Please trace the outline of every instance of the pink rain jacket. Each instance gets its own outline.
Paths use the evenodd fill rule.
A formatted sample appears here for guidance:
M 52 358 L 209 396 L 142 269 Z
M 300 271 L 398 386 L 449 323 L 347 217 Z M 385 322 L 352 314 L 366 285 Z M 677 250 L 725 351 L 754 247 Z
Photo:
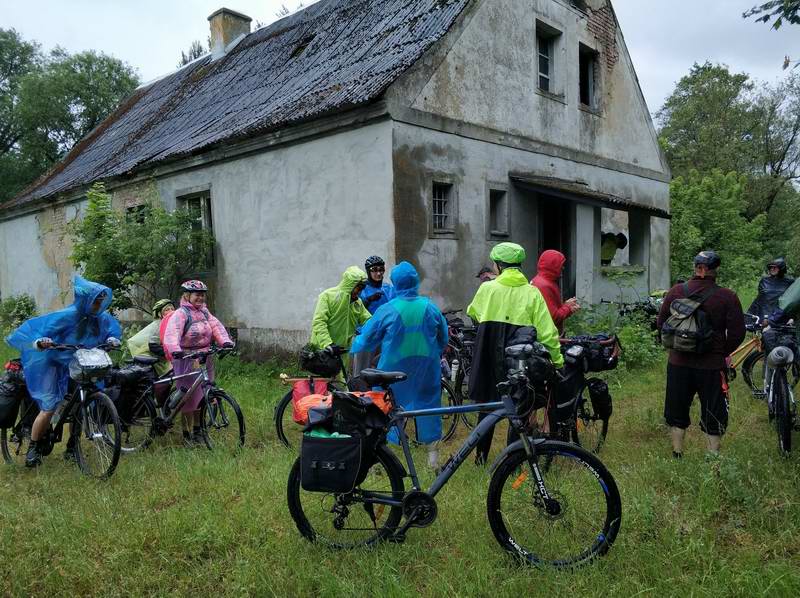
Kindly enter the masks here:
M 213 342 L 220 346 L 225 343 L 232 342 L 224 326 L 210 313 L 206 307 L 196 308 L 186 300 L 181 300 L 180 307 L 170 317 L 167 325 L 163 343 L 166 354 L 170 356 L 177 351 L 194 351 L 208 349 Z M 187 319 L 190 315 L 192 322 L 185 335 L 183 333 Z

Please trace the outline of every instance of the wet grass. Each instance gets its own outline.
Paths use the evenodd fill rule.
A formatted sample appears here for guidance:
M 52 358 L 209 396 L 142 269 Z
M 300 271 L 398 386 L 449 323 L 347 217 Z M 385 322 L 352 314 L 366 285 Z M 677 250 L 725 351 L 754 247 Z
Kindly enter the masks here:
M 411 530 L 404 545 L 387 544 L 370 551 L 332 552 L 306 542 L 297 532 L 286 507 L 286 479 L 295 455 L 278 445 L 272 427 L 272 408 L 284 391 L 277 383 L 277 364 L 259 366 L 231 362 L 221 368 L 221 385 L 239 399 L 246 413 L 249 447 L 239 456 L 180 448 L 176 436 L 161 440 L 145 453 L 124 457 L 110 482 L 92 482 L 62 460 L 59 446 L 36 472 L 8 467 L 0 469 L 0 595 L 99 595 L 454 596 L 570 595 L 800 596 L 800 473 L 798 455 L 781 458 L 762 403 L 752 400 L 739 381 L 734 386 L 730 429 L 720 461 L 706 461 L 702 436 L 692 427 L 683 461 L 673 461 L 662 419 L 664 367 L 623 375 L 611 386 L 615 401 L 609 440 L 600 455 L 618 481 L 623 500 L 623 526 L 617 542 L 607 557 L 574 573 L 518 568 L 495 543 L 485 515 L 488 472 L 467 462 L 438 497 L 439 518 L 429 529 Z M 457 447 L 452 442 L 441 449 L 445 456 Z M 505 434 L 495 434 L 497 451 Z

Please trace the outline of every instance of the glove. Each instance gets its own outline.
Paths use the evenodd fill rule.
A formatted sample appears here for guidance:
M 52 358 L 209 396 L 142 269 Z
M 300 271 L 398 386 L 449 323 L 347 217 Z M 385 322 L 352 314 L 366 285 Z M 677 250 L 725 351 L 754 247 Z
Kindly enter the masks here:
M 236 345 L 232 342 L 225 342 L 227 343 L 223 343 L 222 348 L 225 349 L 233 349 L 235 346 Z
M 54 344 L 53 340 L 48 337 L 43 337 L 34 341 L 33 345 L 36 350 L 42 351 L 48 348 Z
M 186 354 L 184 351 L 180 350 L 178 351 L 174 351 L 172 354 L 173 359 L 183 359 Z
M 114 337 L 108 337 L 107 341 L 106 339 L 106 344 L 112 349 L 117 349 L 121 347 L 121 341 L 118 339 Z
M 341 347 L 335 344 L 332 344 L 328 346 L 322 351 L 327 354 L 331 356 L 336 356 L 337 352 L 341 351 Z

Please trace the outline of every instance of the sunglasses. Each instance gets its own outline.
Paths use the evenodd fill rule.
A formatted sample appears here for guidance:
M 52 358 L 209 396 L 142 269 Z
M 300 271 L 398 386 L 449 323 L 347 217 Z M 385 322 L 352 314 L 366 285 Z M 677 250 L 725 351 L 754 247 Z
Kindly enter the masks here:
M 385 267 L 383 266 L 375 266 L 368 269 L 372 272 L 385 272 Z

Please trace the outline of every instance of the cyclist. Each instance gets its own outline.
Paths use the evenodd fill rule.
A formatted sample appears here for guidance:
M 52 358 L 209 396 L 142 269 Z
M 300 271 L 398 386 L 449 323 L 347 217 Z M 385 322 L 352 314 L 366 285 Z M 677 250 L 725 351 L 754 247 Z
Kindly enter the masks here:
M 406 410 L 441 407 L 441 374 L 440 357 L 448 341 L 447 322 L 435 303 L 418 295 L 420 280 L 415 268 L 407 262 L 402 262 L 392 269 L 391 278 L 395 292 L 395 298 L 381 307 L 365 325 L 353 343 L 351 353 L 371 351 L 381 347 L 378 369 L 405 372 L 408 378 L 392 387 L 397 402 Z M 438 466 L 438 455 L 437 442 L 441 439 L 442 431 L 441 416 L 416 418 L 417 441 L 428 445 L 428 465 L 435 470 Z M 392 430 L 390 440 L 398 442 L 397 433 Z
M 385 263 L 382 257 L 373 255 L 365 260 L 365 268 L 367 275 L 366 286 L 360 294 L 360 298 L 363 304 L 371 314 L 375 313 L 379 307 L 389 302 L 394 296 L 392 285 L 384 282 L 385 268 Z
M 174 303 L 168 299 L 161 299 L 154 304 L 152 308 L 153 321 L 128 340 L 127 344 L 132 357 L 138 356 L 157 357 L 162 359 L 153 367 L 159 376 L 166 374 L 170 368 L 169 363 L 164 359 L 163 350 L 157 351 L 158 355 L 152 351 L 157 348 L 161 349 L 161 342 L 159 334 L 160 327 L 163 319 L 175 311 Z
M 490 257 L 499 275 L 496 279 L 481 284 L 472 302 L 467 309 L 467 313 L 478 325 L 469 383 L 469 395 L 471 400 L 478 403 L 497 400 L 496 385 L 506 379 L 504 367 L 504 352 L 507 342 L 515 331 L 521 327 L 532 326 L 536 328 L 538 341 L 547 348 L 556 367 L 562 367 L 564 362 L 561 354 L 558 332 L 548 311 L 547 305 L 540 291 L 529 283 L 520 268 L 526 256 L 524 248 L 516 244 L 507 242 L 498 244 L 491 250 Z M 492 437 L 491 432 L 478 444 L 475 463 L 484 464 L 488 458 Z
M 367 276 L 358 266 L 352 266 L 346 269 L 338 286 L 323 291 L 318 298 L 313 318 L 310 345 L 317 349 L 328 349 L 331 353 L 336 346 L 346 349 L 351 347 L 357 328 L 365 323 L 372 316 L 364 306 L 359 296 L 366 286 Z
M 476 276 L 480 281 L 481 284 L 488 281 L 493 280 L 497 277 L 497 275 L 493 268 L 490 268 L 485 266 L 481 268 Z
M 694 258 L 694 275 L 688 282 L 672 287 L 665 298 L 657 320 L 657 326 L 660 331 L 670 315 L 670 308 L 673 301 L 691 296 L 697 297 L 702 300 L 700 308 L 710 323 L 713 332 L 711 348 L 704 353 L 670 350 L 668 363 L 664 415 L 667 424 L 670 428 L 674 458 L 681 458 L 686 430 L 691 423 L 689 413 L 695 394 L 699 395 L 701 405 L 700 426 L 706 435 L 709 454 L 719 454 L 722 438 L 728 423 L 727 380 L 726 358 L 741 344 L 746 333 L 743 313 L 739 299 L 733 291 L 717 286 L 716 280 L 721 261 L 715 251 L 703 251 Z
M 775 309 L 769 317 L 769 322 L 778 325 L 787 325 L 791 319 L 797 320 L 797 316 L 800 315 L 800 279 L 794 281 L 791 285 L 779 298 Z M 800 333 L 800 327 L 798 327 L 798 333 Z
M 787 276 L 787 266 L 786 261 L 782 258 L 777 258 L 766 264 L 766 269 L 768 276 L 762 277 L 758 286 L 758 293 L 756 298 L 747 310 L 747 313 L 762 319 L 772 315 L 778 308 L 778 299 L 784 294 L 794 281 L 792 277 Z
M 181 284 L 182 295 L 179 308 L 171 314 L 165 331 L 164 348 L 166 354 L 172 356 L 174 373 L 177 377 L 197 369 L 196 361 L 183 357 L 188 353 L 208 350 L 213 343 L 224 348 L 233 348 L 234 344 L 221 322 L 208 311 L 206 304 L 208 287 L 200 280 L 189 280 Z M 182 406 L 183 436 L 187 446 L 205 444 L 204 432 L 201 426 L 199 408 L 203 395 L 203 388 L 199 386 L 186 400 Z M 185 391 L 195 380 L 191 377 L 181 379 L 179 383 Z M 210 358 L 206 364 L 210 380 L 214 380 L 214 364 Z
M 69 363 L 73 357 L 74 351 L 44 351 L 57 344 L 81 345 L 92 348 L 105 342 L 114 347 L 120 347 L 121 326 L 107 311 L 113 299 L 112 291 L 108 287 L 84 279 L 76 275 L 73 279 L 74 301 L 68 308 L 27 320 L 6 339 L 9 345 L 20 351 L 26 385 L 31 397 L 40 410 L 32 426 L 30 444 L 26 457 L 26 467 L 36 467 L 42 464 L 42 453 L 40 444 L 49 427 L 54 410 L 67 394 L 69 381 Z M 74 459 L 75 438 L 70 435 L 65 454 L 65 459 Z
M 549 312 L 560 334 L 563 334 L 565 320 L 579 310 L 580 306 L 576 298 L 571 298 L 562 303 L 561 290 L 559 284 L 566 258 L 563 254 L 555 250 L 546 250 L 541 255 L 538 262 L 537 275 L 531 280 L 531 284 L 539 289 L 546 302 Z
M 624 249 L 628 244 L 628 240 L 625 234 L 621 233 L 616 234 L 608 232 L 601 235 L 601 265 L 606 266 L 610 265 L 615 257 L 618 250 Z

